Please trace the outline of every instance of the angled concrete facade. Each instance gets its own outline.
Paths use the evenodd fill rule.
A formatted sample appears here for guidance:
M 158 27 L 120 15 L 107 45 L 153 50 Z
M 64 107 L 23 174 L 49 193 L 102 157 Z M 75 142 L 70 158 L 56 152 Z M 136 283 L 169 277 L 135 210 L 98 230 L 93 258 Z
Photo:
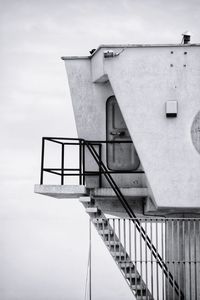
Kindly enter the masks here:
M 105 108 L 107 99 L 111 96 L 115 96 L 141 162 L 140 169 L 144 169 L 145 174 L 134 174 L 130 176 L 115 175 L 120 187 L 148 187 L 150 201 L 146 205 L 146 212 L 166 210 L 171 213 L 175 211 L 182 213 L 199 212 L 200 204 L 200 155 L 193 144 L 194 140 L 191 133 L 192 125 L 200 109 L 200 59 L 200 45 L 101 45 L 91 57 L 64 57 L 68 77 L 78 134 L 79 137 L 91 140 L 106 140 L 106 115 Z M 176 101 L 178 108 L 177 116 L 170 118 L 166 116 L 166 105 L 167 101 Z M 88 187 L 98 187 L 94 177 L 87 181 Z M 195 137 L 197 144 L 200 125 L 197 120 Z M 88 155 L 88 166 L 95 168 Z

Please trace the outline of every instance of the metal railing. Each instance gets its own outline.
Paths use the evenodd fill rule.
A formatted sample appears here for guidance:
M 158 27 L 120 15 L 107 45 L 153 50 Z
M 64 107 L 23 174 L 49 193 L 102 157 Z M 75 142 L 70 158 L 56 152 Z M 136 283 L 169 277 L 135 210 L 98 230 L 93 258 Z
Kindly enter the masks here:
M 133 143 L 130 141 L 101 141 L 97 140 L 93 141 L 87 141 L 83 139 L 72 138 L 54 137 L 43 137 L 42 140 L 41 165 L 40 185 L 44 183 L 44 173 L 50 173 L 62 177 L 60 182 L 63 186 L 65 177 L 70 177 L 74 176 L 79 178 L 79 185 L 85 185 L 86 176 L 98 176 L 99 187 L 103 186 L 102 185 L 102 174 L 100 165 L 100 161 L 102 161 L 102 149 L 103 145 L 114 144 L 122 144 Z M 55 168 L 51 167 L 45 167 L 44 158 L 45 158 L 46 144 L 48 142 L 55 143 L 60 145 L 60 155 L 61 161 L 59 166 Z M 69 146 L 73 146 L 78 148 L 78 167 L 76 168 L 65 167 L 65 159 L 66 161 L 65 152 L 65 148 Z M 99 166 L 97 171 L 87 170 L 86 163 L 86 150 L 90 152 L 90 147 L 97 148 L 98 152 L 98 160 L 97 165 Z M 136 171 L 124 170 L 119 170 L 115 171 L 106 169 L 106 172 L 110 174 L 117 174 L 140 173 L 145 173 L 140 170 Z
M 134 272 L 138 272 L 151 294 L 155 300 L 172 300 L 183 299 L 184 293 L 184 299 L 191 300 L 200 300 L 200 218 L 151 218 L 123 219 L 109 218 L 104 220 L 106 220 L 110 225 L 120 241 L 119 245 L 124 249 L 119 249 L 115 244 L 113 245 L 113 239 L 111 235 L 102 237 L 108 241 L 108 246 L 116 256 L 118 260 L 125 262 L 123 254 L 124 252 L 128 253 L 129 259 L 134 263 L 135 269 L 128 268 L 125 272 L 132 272 L 124 276 L 128 278 L 135 276 Z M 104 232 L 104 228 L 99 227 L 105 224 L 96 220 L 97 227 Z M 135 221 L 140 221 L 140 230 L 137 229 Z M 153 252 L 153 245 L 155 245 L 157 250 L 156 257 Z M 147 235 L 151 240 L 151 247 L 148 246 Z M 165 277 L 164 265 L 167 265 L 167 273 Z M 143 229 L 147 233 L 144 239 L 142 233 Z M 159 255 L 164 263 L 160 265 L 160 260 L 158 257 Z M 122 253 L 122 258 L 119 257 L 119 253 Z M 142 297 L 145 300 L 148 298 Z
M 92 174 L 98 174 L 100 182 L 101 187 L 101 175 L 103 174 L 113 190 L 121 204 L 125 210 L 128 216 L 131 220 L 138 232 L 140 232 L 142 238 L 146 243 L 147 247 L 150 249 L 153 256 L 157 261 L 162 270 L 163 274 L 168 278 L 170 285 L 174 287 L 175 294 L 180 296 L 181 300 L 185 299 L 184 295 L 182 291 L 173 276 L 167 265 L 160 254 L 158 253 L 157 248 L 152 242 L 152 239 L 148 235 L 144 228 L 141 225 L 139 220 L 136 216 L 132 209 L 121 192 L 118 186 L 112 177 L 110 173 L 111 173 L 107 168 L 101 158 L 101 150 L 99 154 L 94 147 L 100 145 L 103 143 L 109 143 L 106 141 L 88 141 L 81 139 L 57 138 L 43 138 L 42 147 L 41 172 L 41 185 L 43 182 L 43 172 L 46 171 L 61 176 L 61 184 L 63 184 L 65 174 L 64 161 L 64 149 L 65 145 L 79 145 L 79 169 L 70 169 L 73 170 L 78 170 L 78 174 L 74 174 L 79 176 L 79 183 L 82 184 L 82 175 L 83 177 L 83 183 L 84 185 L 85 175 L 89 176 L 92 172 L 85 171 L 85 151 L 86 147 L 92 156 L 98 167 L 98 172 L 94 171 Z M 60 144 L 62 145 L 61 158 L 61 168 L 57 169 L 53 168 L 50 169 L 44 168 L 44 162 L 45 140 Z M 115 141 L 110 142 L 115 144 Z M 61 173 L 56 172 L 61 170 Z M 124 141 L 129 143 L 131 141 Z M 83 173 L 82 170 L 82 165 L 83 167 Z M 83 148 L 80 146 L 83 145 Z

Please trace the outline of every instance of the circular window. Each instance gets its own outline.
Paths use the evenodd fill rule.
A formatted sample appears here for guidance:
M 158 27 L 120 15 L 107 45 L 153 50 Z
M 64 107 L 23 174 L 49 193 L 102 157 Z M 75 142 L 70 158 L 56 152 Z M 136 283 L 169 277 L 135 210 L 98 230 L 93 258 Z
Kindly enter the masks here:
M 200 153 L 200 110 L 195 117 L 192 124 L 191 131 L 191 135 L 193 144 L 196 150 Z

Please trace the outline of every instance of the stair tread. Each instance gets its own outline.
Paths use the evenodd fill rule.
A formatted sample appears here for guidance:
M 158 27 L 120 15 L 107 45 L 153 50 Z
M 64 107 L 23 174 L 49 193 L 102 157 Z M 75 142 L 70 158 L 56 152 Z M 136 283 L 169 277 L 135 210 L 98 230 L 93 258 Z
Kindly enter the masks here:
M 140 278 L 140 276 L 138 272 L 134 270 L 132 271 L 134 272 L 129 273 L 131 272 L 125 272 L 125 277 L 129 279 L 134 278 L 132 279 L 138 278 L 136 279 Z
M 109 222 L 105 219 L 98 218 L 100 219 L 93 219 L 93 223 L 98 224 L 105 224 Z
M 120 242 L 116 241 L 112 241 L 114 240 L 110 241 L 105 241 L 105 244 L 108 246 L 114 246 L 112 247 L 116 246 L 119 247 L 120 246 Z
M 122 256 L 126 256 L 126 255 L 123 251 L 119 252 L 120 251 L 111 251 L 111 254 L 114 256 L 120 256 L 118 255 Z
M 98 229 L 98 232 L 101 234 L 109 235 L 107 234 L 113 235 L 113 231 L 109 229 Z
M 98 208 L 94 207 L 87 207 L 86 210 L 87 213 L 97 213 L 98 212 Z

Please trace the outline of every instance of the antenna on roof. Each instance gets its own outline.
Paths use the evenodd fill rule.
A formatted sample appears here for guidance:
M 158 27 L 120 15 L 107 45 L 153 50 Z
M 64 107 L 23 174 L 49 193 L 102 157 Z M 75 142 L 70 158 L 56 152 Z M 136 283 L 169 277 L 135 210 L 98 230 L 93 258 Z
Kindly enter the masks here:
M 183 38 L 182 39 L 181 44 L 188 44 L 190 41 L 191 37 L 191 33 L 188 31 L 187 31 L 182 34 Z

